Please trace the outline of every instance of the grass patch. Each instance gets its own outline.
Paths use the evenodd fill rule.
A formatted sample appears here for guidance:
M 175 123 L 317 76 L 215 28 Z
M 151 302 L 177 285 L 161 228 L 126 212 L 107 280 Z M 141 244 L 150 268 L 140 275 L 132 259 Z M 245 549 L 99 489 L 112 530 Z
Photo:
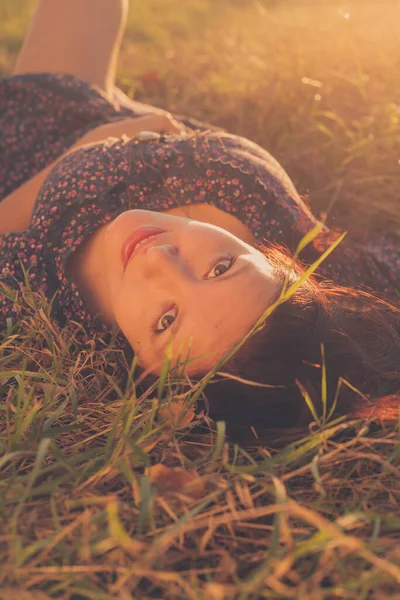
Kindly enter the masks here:
M 106 353 L 89 354 L 90 340 L 79 339 L 80 355 L 71 329 L 58 335 L 50 352 L 45 312 L 20 325 L 2 346 L 2 365 L 0 519 L 1 586 L 45 591 L 49 597 L 92 598 L 384 598 L 398 590 L 400 575 L 398 550 L 399 502 L 398 436 L 395 427 L 383 430 L 361 422 L 330 422 L 322 428 L 315 427 L 303 439 L 273 448 L 263 445 L 241 446 L 227 443 L 222 422 L 215 426 L 190 409 L 190 397 L 177 403 L 166 385 L 157 399 L 157 388 L 140 397 L 133 382 L 122 388 L 112 374 Z
M 400 596 L 399 439 L 396 426 L 385 429 L 358 421 L 325 423 L 300 440 L 242 447 L 227 442 L 223 423 L 215 424 L 194 413 L 188 396 L 183 404 L 168 381 L 143 395 L 135 384 L 134 372 L 128 382 L 118 379 L 112 346 L 97 354 L 82 332 L 72 328 L 56 333 L 48 323 L 49 306 L 36 297 L 27 297 L 32 309 L 25 321 L 12 325 L 0 348 L 0 598 L 35 598 L 112 599 L 147 598 L 211 600 L 275 598 L 381 600 Z M 271 151 L 282 163 L 316 212 L 328 212 L 328 223 L 345 228 L 361 240 L 379 234 L 386 228 L 398 228 L 399 126 L 400 115 L 398 26 L 400 11 L 398 4 L 352 2 L 344 4 L 218 0 L 191 0 L 186 6 L 176 0 L 147 0 L 133 5 L 120 63 L 119 82 L 135 98 L 214 123 L 252 139 Z M 31 0 L 0 0 L 0 71 L 10 73 L 34 4 Z

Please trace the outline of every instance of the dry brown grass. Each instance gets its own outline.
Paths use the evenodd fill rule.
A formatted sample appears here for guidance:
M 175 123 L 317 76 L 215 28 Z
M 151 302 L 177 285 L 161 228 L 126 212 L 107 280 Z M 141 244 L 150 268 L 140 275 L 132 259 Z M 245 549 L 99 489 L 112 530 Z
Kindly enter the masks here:
M 400 557 L 398 543 L 400 491 L 398 453 L 399 442 L 396 428 L 381 429 L 361 422 L 332 423 L 323 429 L 314 427 L 304 439 L 277 449 L 265 445 L 240 447 L 226 442 L 222 423 L 216 428 L 184 404 L 182 425 L 168 418 L 171 396 L 167 389 L 137 398 L 133 383 L 119 391 L 112 372 L 105 374 L 108 356 L 90 354 L 90 340 L 77 361 L 71 330 L 53 338 L 53 353 L 42 350 L 48 343 L 46 321 L 36 316 L 29 323 L 29 334 L 24 334 L 25 324 L 3 350 L 1 442 L 1 484 L 0 586 L 45 591 L 51 597 L 82 599 L 111 598 L 220 599 L 224 598 L 379 599 L 394 598 L 400 587 Z M 21 370 L 21 353 L 30 357 L 28 368 Z

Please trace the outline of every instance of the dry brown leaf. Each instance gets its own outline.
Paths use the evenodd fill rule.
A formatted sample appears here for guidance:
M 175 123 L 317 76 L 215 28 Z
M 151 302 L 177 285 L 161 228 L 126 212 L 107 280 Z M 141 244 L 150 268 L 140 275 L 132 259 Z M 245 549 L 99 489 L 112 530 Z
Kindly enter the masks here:
M 190 408 L 184 401 L 177 401 L 169 402 L 164 404 L 160 407 L 158 412 L 160 420 L 171 427 L 184 426 L 190 423 L 195 418 L 195 409 L 193 404 Z
M 159 463 L 148 468 L 146 472 L 152 482 L 157 488 L 161 494 L 165 494 L 182 493 L 191 496 L 198 496 L 204 494 L 204 484 L 197 472 L 193 470 L 185 470 L 180 467 L 168 467 Z

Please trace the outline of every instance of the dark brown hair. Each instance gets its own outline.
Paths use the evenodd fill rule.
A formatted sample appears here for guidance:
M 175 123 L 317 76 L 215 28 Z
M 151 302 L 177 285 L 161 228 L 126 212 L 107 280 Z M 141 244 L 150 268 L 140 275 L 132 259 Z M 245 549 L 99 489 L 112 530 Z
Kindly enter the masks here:
M 374 417 L 392 419 L 398 415 L 400 393 L 400 307 L 375 294 L 336 285 L 328 281 L 320 281 L 318 276 L 310 276 L 294 293 L 291 298 L 279 305 L 266 320 L 263 328 L 252 336 L 220 370 L 235 376 L 235 379 L 218 376 L 205 389 L 210 415 L 216 420 L 224 420 L 233 428 L 237 425 L 258 428 L 286 428 L 302 426 L 313 420 L 312 412 L 306 402 L 305 397 L 310 400 L 319 416 L 323 413 L 323 373 L 325 364 L 326 378 L 326 415 L 335 405 L 334 415 L 349 415 L 353 417 Z M 288 251 L 276 246 L 264 246 L 263 250 L 272 264 L 282 283 L 286 280 L 289 287 L 304 273 L 304 267 L 293 259 Z M 268 385 L 273 387 L 257 387 L 240 382 L 237 378 Z

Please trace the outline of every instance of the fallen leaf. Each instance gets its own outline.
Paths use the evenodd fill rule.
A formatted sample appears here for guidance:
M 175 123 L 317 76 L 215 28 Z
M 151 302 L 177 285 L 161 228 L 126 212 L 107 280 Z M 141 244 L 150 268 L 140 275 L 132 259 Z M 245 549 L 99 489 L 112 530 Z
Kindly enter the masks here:
M 186 402 L 177 400 L 179 401 L 171 401 L 164 404 L 160 407 L 158 412 L 160 420 L 171 427 L 174 428 L 178 426 L 184 426 L 189 424 L 195 417 L 195 409 L 194 405 L 188 407 Z
M 147 468 L 146 473 L 149 477 L 151 482 L 156 486 L 160 494 L 165 494 L 182 493 L 191 496 L 198 496 L 204 494 L 204 484 L 197 472 L 193 470 L 186 470 L 180 467 L 168 467 L 159 463 Z

